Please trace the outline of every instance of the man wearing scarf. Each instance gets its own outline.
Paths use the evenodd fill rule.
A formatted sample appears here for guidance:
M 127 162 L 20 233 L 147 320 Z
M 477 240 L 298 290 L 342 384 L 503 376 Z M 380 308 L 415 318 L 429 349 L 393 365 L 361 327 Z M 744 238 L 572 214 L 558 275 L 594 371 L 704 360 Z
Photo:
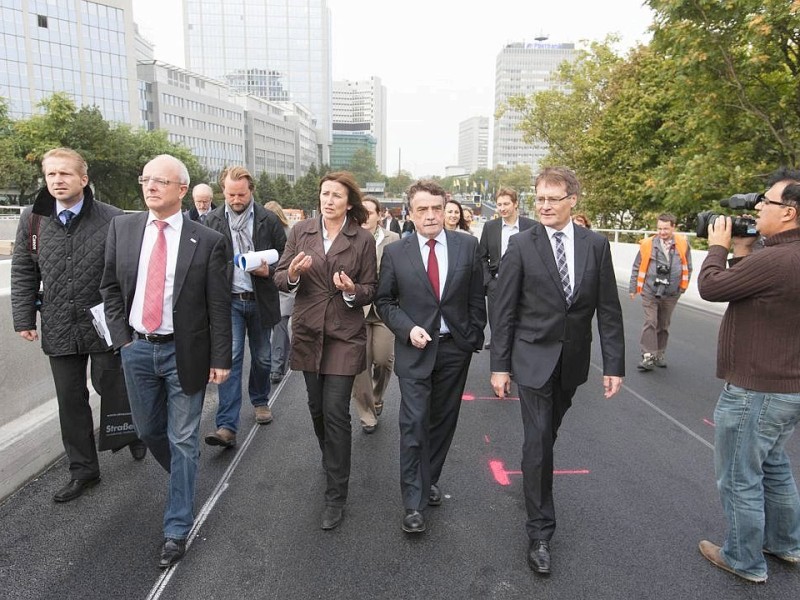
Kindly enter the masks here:
M 216 417 L 216 431 L 204 437 L 208 445 L 230 448 L 235 446 L 242 400 L 242 380 L 245 333 L 248 337 L 251 360 L 248 389 L 250 401 L 254 408 L 256 423 L 267 424 L 273 420 L 269 404 L 271 361 L 270 333 L 272 328 L 281 318 L 278 291 L 273 281 L 274 267 L 264 263 L 258 268 L 249 272 L 234 266 L 231 312 L 233 337 L 233 361 L 230 378 L 219 386 L 219 402 Z M 248 252 L 275 249 L 279 255 L 283 253 L 286 239 L 282 225 L 274 214 L 253 201 L 254 179 L 245 167 L 226 168 L 219 177 L 226 203 L 209 214 L 204 224 L 227 236 L 232 243 L 234 256 Z

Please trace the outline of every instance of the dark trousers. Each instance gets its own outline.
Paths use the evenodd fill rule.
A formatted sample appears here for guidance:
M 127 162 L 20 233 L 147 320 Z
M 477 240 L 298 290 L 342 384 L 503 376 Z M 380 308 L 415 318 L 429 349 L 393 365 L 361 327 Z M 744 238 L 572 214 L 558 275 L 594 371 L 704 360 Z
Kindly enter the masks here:
M 426 508 L 431 485 L 438 482 L 457 424 L 464 387 L 471 360 L 471 353 L 461 350 L 450 339 L 439 342 L 434 369 L 429 377 L 424 379 L 398 378 L 401 395 L 401 402 L 399 414 L 400 443 L 401 492 L 405 509 L 422 510 Z
M 531 540 L 550 540 L 555 530 L 556 522 L 552 491 L 553 485 L 553 448 L 559 428 L 564 416 L 571 405 L 576 388 L 562 388 L 560 361 L 547 383 L 541 388 L 518 386 L 524 434 L 522 465 L 524 493 L 528 519 L 526 525 L 528 535 Z
M 493 275 L 486 287 L 487 315 L 488 323 L 490 328 L 490 332 L 493 332 L 494 326 L 494 320 L 493 307 L 497 282 Z
M 87 384 L 87 365 L 91 356 L 90 374 L 93 387 L 98 393 L 102 393 L 101 381 L 105 370 L 120 371 L 120 359 L 111 352 L 101 352 L 88 354 L 75 354 L 49 357 L 50 364 L 56 390 L 62 439 L 69 463 L 70 477 L 74 479 L 91 479 L 99 476 L 100 472 L 94 434 L 94 428 Z
M 323 461 L 326 467 L 327 485 L 325 495 L 325 505 L 343 507 L 347 498 L 351 459 L 351 421 L 349 407 L 354 376 L 330 375 L 319 374 L 315 372 L 303 371 L 307 389 L 309 410 L 318 442 L 323 455 Z

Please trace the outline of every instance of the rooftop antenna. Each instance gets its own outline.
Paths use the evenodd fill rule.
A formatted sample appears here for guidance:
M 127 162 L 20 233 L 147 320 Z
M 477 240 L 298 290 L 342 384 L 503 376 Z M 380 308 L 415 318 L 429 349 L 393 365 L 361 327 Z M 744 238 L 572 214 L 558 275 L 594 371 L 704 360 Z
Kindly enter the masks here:
M 534 39 L 539 42 L 542 42 L 548 39 L 549 39 L 549 35 L 546 34 L 542 31 L 540 31 Z

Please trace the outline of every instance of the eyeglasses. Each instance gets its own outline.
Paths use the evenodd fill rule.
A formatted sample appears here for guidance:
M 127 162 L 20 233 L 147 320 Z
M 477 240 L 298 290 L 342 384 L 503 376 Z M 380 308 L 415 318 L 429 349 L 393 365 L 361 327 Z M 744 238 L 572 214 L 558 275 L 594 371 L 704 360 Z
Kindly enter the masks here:
M 764 205 L 768 205 L 771 204 L 790 207 L 794 207 L 794 205 L 789 204 L 782 202 L 777 201 L 773 201 L 769 199 L 762 195 L 758 201 Z
M 184 185 L 178 181 L 171 181 L 160 177 L 148 176 L 138 176 L 138 183 L 141 185 L 147 185 L 151 182 L 158 187 L 164 188 L 173 183 L 176 183 L 180 185 Z
M 572 196 L 574 194 L 567 194 L 560 198 L 541 198 L 539 197 L 535 198 L 535 204 L 538 206 L 544 206 L 547 202 L 552 206 L 556 206 L 562 201 Z

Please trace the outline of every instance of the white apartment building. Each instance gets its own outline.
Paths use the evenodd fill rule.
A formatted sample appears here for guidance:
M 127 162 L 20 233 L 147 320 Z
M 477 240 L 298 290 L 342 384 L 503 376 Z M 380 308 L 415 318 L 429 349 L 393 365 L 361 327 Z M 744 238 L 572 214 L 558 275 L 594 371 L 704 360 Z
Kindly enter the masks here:
M 335 154 L 339 163 L 356 147 L 375 147 L 375 161 L 379 171 L 385 174 L 386 166 L 386 88 L 382 85 L 379 77 L 373 76 L 366 80 L 342 80 L 333 82 L 333 130 L 334 146 L 332 150 L 332 165 Z M 366 138 L 360 145 L 357 141 L 349 138 Z M 366 136 L 370 136 L 374 139 L 370 140 Z
M 480 169 L 488 169 L 489 118 L 484 116 L 475 116 L 459 123 L 458 165 L 465 168 L 469 173 L 473 173 Z
M 573 43 L 528 43 L 522 42 L 509 44 L 498 54 L 496 63 L 495 110 L 506 108 L 501 119 L 494 119 L 493 148 L 492 164 L 512 167 L 517 164 L 529 164 L 534 174 L 539 171 L 539 161 L 547 154 L 547 147 L 543 142 L 523 143 L 522 134 L 518 127 L 522 120 L 521 113 L 507 108 L 507 101 L 510 97 L 530 95 L 543 90 L 561 88 L 552 76 L 562 61 L 571 61 L 575 59 L 575 48 Z

